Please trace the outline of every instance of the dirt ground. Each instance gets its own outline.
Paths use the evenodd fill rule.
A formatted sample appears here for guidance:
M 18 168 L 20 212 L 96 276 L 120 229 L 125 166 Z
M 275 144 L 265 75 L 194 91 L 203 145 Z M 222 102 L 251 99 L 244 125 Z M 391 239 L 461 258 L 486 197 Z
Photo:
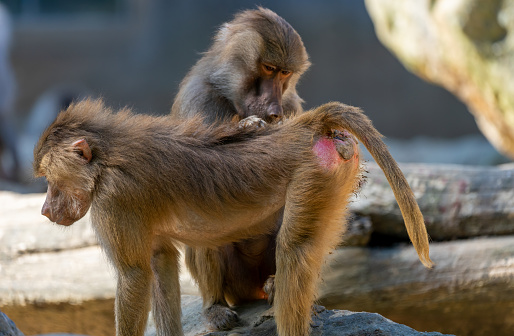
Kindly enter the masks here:
M 76 305 L 64 303 L 58 304 L 48 304 L 6 307 L 0 307 L 1 311 L 7 315 L 26 336 L 43 334 L 48 333 L 69 333 L 96 336 L 111 336 L 115 334 L 114 315 L 114 300 L 100 300 L 84 302 Z

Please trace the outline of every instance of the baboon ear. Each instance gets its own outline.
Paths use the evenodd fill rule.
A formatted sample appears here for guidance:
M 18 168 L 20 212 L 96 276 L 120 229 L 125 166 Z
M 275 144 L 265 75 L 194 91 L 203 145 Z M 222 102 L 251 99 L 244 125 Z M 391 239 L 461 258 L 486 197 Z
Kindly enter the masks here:
M 86 140 L 85 139 L 81 139 L 74 142 L 72 145 L 77 153 L 88 162 L 90 162 L 92 158 L 92 154 L 91 149 Z

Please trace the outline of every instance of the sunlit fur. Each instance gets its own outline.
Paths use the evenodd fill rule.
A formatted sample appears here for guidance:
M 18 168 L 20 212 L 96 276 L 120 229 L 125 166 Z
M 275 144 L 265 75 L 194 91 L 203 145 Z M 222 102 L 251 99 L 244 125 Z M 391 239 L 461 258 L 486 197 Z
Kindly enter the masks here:
M 301 113 L 303 100 L 298 95 L 296 86 L 300 78 L 310 66 L 309 58 L 301 38 L 289 23 L 271 10 L 260 7 L 254 10 L 246 10 L 236 14 L 233 20 L 222 25 L 214 36 L 212 44 L 180 84 L 180 88 L 172 107 L 172 116 L 177 119 L 190 118 L 200 115 L 205 123 L 211 124 L 220 120 L 238 120 L 252 116 L 256 116 L 270 122 L 281 118 L 271 118 L 269 111 L 275 111 L 279 103 L 285 117 Z M 237 315 L 228 308 L 228 304 L 238 304 L 251 300 L 263 298 L 262 286 L 269 275 L 275 273 L 275 263 L 274 247 L 283 207 L 260 224 L 266 227 L 275 226 L 269 233 L 251 237 L 246 240 L 219 247 L 215 249 L 186 247 L 186 264 L 199 287 L 203 300 L 207 320 L 211 327 L 218 330 L 229 329 L 237 324 Z M 265 86 L 263 79 L 268 81 L 270 72 L 263 71 L 267 66 L 288 71 L 289 75 L 285 80 Z M 269 99 L 270 92 L 276 94 L 273 99 Z
M 115 307 L 117 336 L 142 336 L 149 310 L 152 305 L 159 335 L 181 335 L 179 273 L 177 244 L 184 243 L 197 248 L 213 248 L 267 233 L 275 228 L 259 225 L 284 206 L 284 218 L 276 239 L 275 315 L 279 336 L 308 335 L 311 312 L 322 264 L 327 253 L 339 243 L 344 229 L 345 206 L 358 185 L 361 173 L 358 154 L 336 166 L 324 167 L 312 149 L 315 143 L 335 129 L 346 129 L 364 143 L 386 174 L 398 200 L 409 234 L 422 262 L 430 267 L 428 238 L 421 214 L 406 180 L 370 122 L 359 109 L 339 103 L 330 103 L 290 119 L 279 125 L 253 130 L 224 125 L 206 126 L 201 119 L 191 119 L 180 123 L 168 117 L 133 116 L 127 109 L 114 114 L 100 102 L 90 100 L 70 105 L 43 134 L 34 151 L 34 174 L 44 176 L 63 192 L 49 192 L 48 204 L 53 204 L 52 196 L 60 202 L 76 189 L 89 191 L 91 197 L 77 198 L 87 206 L 91 205 L 92 224 L 103 248 L 117 271 L 118 281 Z M 93 155 L 86 162 L 71 145 L 79 140 L 86 141 Z

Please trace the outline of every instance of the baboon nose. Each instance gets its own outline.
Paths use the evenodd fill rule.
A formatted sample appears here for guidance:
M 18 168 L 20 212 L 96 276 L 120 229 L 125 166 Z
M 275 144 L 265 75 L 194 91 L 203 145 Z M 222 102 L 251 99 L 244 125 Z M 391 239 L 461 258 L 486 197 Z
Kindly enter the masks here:
M 41 214 L 51 220 L 51 211 L 49 206 L 45 203 L 44 204 L 42 208 L 41 213 Z
M 274 104 L 270 106 L 268 110 L 267 116 L 270 122 L 275 122 L 282 118 L 283 114 L 283 111 L 282 106 L 275 104 Z

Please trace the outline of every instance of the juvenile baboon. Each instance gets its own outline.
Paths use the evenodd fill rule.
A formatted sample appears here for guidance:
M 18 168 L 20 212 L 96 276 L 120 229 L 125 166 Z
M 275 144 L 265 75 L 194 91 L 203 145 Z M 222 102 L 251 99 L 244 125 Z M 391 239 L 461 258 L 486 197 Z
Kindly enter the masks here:
M 307 53 L 299 35 L 284 19 L 268 9 L 259 8 L 255 10 L 249 10 L 238 13 L 232 21 L 223 24 L 215 36 L 213 44 L 187 75 L 182 82 L 172 107 L 172 116 L 179 118 L 190 117 L 200 114 L 204 116 L 205 122 L 210 123 L 225 119 L 241 119 L 254 115 L 268 122 L 302 111 L 301 100 L 296 91 L 296 85 L 300 77 L 310 66 Z
M 327 253 L 340 242 L 347 203 L 360 178 L 359 154 L 355 140 L 343 132 L 334 135 L 333 129 L 347 129 L 365 144 L 385 173 L 399 203 L 409 235 L 423 264 L 430 266 L 428 239 L 422 216 L 406 180 L 369 120 L 359 109 L 339 103 L 330 103 L 286 121 L 282 124 L 253 130 L 226 125 L 206 126 L 201 119 L 194 118 L 178 123 L 173 118 L 132 115 L 127 109 L 114 114 L 99 101 L 89 100 L 70 105 L 42 135 L 34 151 L 34 169 L 36 176 L 45 176 L 48 182 L 48 193 L 41 213 L 61 225 L 71 225 L 91 209 L 92 224 L 103 248 L 117 271 L 116 328 L 118 336 L 142 336 L 149 309 L 152 304 L 158 335 L 183 335 L 180 320 L 180 295 L 177 244 L 183 243 L 196 248 L 212 249 L 274 230 L 274 223 L 266 220 L 284 206 L 283 221 L 276 238 L 275 314 L 278 336 L 308 335 L 311 309 L 323 260 Z M 353 148 L 344 152 L 349 155 L 340 155 L 337 147 Z
M 300 36 L 285 20 L 269 9 L 259 8 L 238 13 L 232 21 L 224 24 L 214 38 L 214 43 L 183 80 L 172 108 L 172 116 L 176 118 L 187 118 L 201 115 L 204 121 L 209 124 L 221 120 L 241 120 L 255 115 L 269 123 L 302 112 L 301 100 L 296 91 L 296 85 L 300 77 L 310 66 L 307 53 Z M 228 308 L 228 303 L 237 304 L 245 301 L 266 298 L 267 294 L 262 291 L 263 284 L 270 275 L 275 274 L 275 266 L 274 244 L 283 209 L 279 209 L 275 214 L 269 217 L 266 226 L 275 225 L 274 231 L 214 249 L 186 247 L 186 264 L 198 285 L 204 301 L 205 314 L 211 326 L 215 329 L 228 329 L 233 327 L 238 319 L 236 313 Z

